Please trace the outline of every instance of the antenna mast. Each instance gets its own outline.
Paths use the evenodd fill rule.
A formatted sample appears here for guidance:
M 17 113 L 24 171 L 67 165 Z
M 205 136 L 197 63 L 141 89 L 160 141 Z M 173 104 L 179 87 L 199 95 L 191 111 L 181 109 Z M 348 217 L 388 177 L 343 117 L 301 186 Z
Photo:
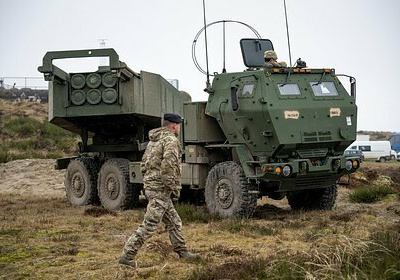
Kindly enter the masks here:
M 99 64 L 99 66 L 108 66 L 109 64 L 109 60 L 105 57 L 100 57 Z M 106 48 L 106 41 L 109 39 L 103 38 L 99 39 L 98 40 L 100 49 L 101 48 Z
M 209 70 L 208 57 L 208 53 L 207 36 L 207 30 L 206 17 L 205 4 L 205 0 L 203 0 L 203 11 L 204 23 L 205 41 L 206 60 L 207 75 L 206 90 L 210 87 Z
M 287 36 L 288 44 L 289 56 L 290 66 L 292 66 L 291 54 L 290 43 L 289 33 L 288 24 L 287 14 L 286 5 L 286 1 L 284 0 L 284 6 L 285 14 L 286 24 Z

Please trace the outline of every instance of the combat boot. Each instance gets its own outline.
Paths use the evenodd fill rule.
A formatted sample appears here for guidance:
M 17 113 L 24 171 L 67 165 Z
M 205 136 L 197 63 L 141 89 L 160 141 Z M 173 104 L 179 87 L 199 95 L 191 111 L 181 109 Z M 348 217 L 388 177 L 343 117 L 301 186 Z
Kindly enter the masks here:
M 187 250 L 183 250 L 185 251 L 181 251 L 177 252 L 180 257 L 181 258 L 182 258 L 186 260 L 196 260 L 200 259 L 200 255 L 198 254 L 193 253 Z
M 124 254 L 119 258 L 119 264 L 125 265 L 128 266 L 135 268 L 136 268 L 137 264 L 135 260 L 132 258 L 130 258 Z

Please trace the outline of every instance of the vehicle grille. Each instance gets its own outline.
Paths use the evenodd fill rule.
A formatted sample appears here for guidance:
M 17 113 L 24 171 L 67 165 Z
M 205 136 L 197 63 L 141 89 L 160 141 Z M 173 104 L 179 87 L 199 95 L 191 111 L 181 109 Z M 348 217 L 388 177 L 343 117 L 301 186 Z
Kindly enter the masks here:
M 303 142 L 322 142 L 331 141 L 332 139 L 331 131 L 323 131 L 315 132 L 317 131 L 313 131 L 311 132 L 304 132 L 303 135 Z
M 326 156 L 328 152 L 328 149 L 324 149 L 326 148 L 322 149 L 315 149 L 299 150 L 297 151 L 298 155 L 302 158 L 321 158 Z
M 303 177 L 299 176 L 296 180 L 296 187 L 299 188 L 315 188 L 327 186 L 331 184 L 334 180 L 334 178 L 330 175 L 318 175 L 320 176 L 315 176 L 311 177 L 307 176 Z

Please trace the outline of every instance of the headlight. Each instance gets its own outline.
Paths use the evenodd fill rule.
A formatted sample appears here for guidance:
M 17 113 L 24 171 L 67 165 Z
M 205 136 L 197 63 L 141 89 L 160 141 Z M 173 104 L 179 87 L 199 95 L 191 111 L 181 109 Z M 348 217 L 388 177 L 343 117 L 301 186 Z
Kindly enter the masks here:
M 288 176 L 291 174 L 292 170 L 292 169 L 289 165 L 285 165 L 282 170 L 283 175 L 287 177 Z
M 351 160 L 347 160 L 349 161 L 346 161 L 346 168 L 349 172 L 351 170 L 353 166 L 353 162 Z

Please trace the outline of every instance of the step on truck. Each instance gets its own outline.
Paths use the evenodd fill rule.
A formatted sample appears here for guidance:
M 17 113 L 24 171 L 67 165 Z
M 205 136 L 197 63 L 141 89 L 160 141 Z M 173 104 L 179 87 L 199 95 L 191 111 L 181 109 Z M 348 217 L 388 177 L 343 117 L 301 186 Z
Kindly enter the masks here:
M 72 205 L 84 205 L 98 203 L 110 210 L 127 209 L 137 204 L 142 190 L 142 176 L 140 170 L 140 161 L 147 144 L 149 130 L 160 126 L 164 113 L 172 112 L 180 114 L 184 119 L 180 140 L 184 149 L 182 165 L 182 186 L 181 199 L 197 203 L 205 203 L 210 213 L 225 217 L 250 217 L 253 213 L 258 199 L 266 196 L 277 200 L 286 197 L 292 209 L 332 209 L 337 195 L 337 181 L 343 175 L 357 171 L 360 163 L 358 158 L 345 158 L 342 153 L 356 138 L 357 108 L 355 102 L 355 79 L 350 76 L 351 90 L 349 94 L 333 69 L 305 68 L 304 62 L 293 67 L 265 68 L 263 55 L 265 50 L 273 50 L 272 42 L 265 39 L 242 39 L 240 43 L 245 66 L 244 71 L 215 74 L 212 84 L 207 88 L 208 100 L 204 102 L 191 102 L 190 94 L 178 90 L 160 75 L 144 71 L 135 72 L 120 60 L 114 49 L 100 49 L 47 52 L 43 59 L 43 65 L 38 68 L 49 83 L 49 122 L 80 135 L 79 154 L 73 157 L 57 159 L 57 169 L 66 169 L 65 184 L 67 198 Z M 96 72 L 69 73 L 54 65 L 53 60 L 89 57 L 107 57 L 110 65 L 98 67 Z

